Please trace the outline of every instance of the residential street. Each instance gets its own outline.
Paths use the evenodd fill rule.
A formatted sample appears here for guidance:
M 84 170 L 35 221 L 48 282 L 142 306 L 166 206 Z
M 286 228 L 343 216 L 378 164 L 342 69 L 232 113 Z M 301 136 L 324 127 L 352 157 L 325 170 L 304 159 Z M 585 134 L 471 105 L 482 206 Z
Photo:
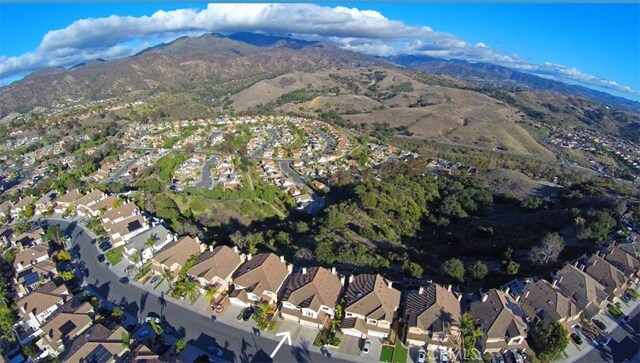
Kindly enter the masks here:
M 158 296 L 156 292 L 135 282 L 123 284 L 119 281 L 120 277 L 116 275 L 105 265 L 97 261 L 98 250 L 90 242 L 90 238 L 86 230 L 62 220 L 50 220 L 50 223 L 58 224 L 63 230 L 67 228 L 72 237 L 72 245 L 78 248 L 77 254 L 80 261 L 80 268 L 89 270 L 87 280 L 89 290 L 95 290 L 100 296 L 124 307 L 126 312 L 143 320 L 150 313 L 156 313 L 172 327 L 179 337 L 184 337 L 189 344 L 205 351 L 211 345 L 223 348 L 225 352 L 224 360 L 236 362 L 302 362 L 340 361 L 339 359 L 326 357 L 310 350 L 319 350 L 310 343 L 298 345 L 295 341 L 293 347 L 283 346 L 272 360 L 269 356 L 277 346 L 278 341 L 250 333 L 205 317 L 193 307 L 186 303 L 179 303 L 170 297 Z

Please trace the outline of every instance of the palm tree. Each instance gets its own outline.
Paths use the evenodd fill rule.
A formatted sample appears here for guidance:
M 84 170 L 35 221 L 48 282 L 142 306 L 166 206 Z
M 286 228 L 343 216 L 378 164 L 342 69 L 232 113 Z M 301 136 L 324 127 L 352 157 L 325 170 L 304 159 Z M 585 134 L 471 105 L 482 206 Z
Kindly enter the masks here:
M 75 275 L 70 271 L 63 271 L 58 275 L 65 281 L 69 281 L 75 279 Z
M 217 291 L 215 288 L 211 287 L 209 287 L 206 292 L 206 295 L 205 295 L 209 304 L 211 304 L 211 302 L 217 293 Z
M 175 291 L 181 294 L 184 293 L 189 297 L 191 301 L 195 301 L 197 299 L 199 292 L 198 288 L 198 284 L 194 281 L 186 279 L 175 284 Z
M 8 302 L 9 302 L 8 293 L 8 292 L 5 285 L 0 283 L 0 305 L 3 306 L 7 306 Z
M 169 287 L 172 288 L 173 286 L 172 281 L 174 277 L 173 276 L 169 271 L 164 271 L 162 274 L 162 278 L 168 282 L 169 283 Z
M 130 335 L 129 333 L 125 331 L 126 332 L 122 332 L 121 337 L 122 342 L 122 346 L 127 349 L 130 347 Z
M 156 334 L 158 336 L 162 335 L 164 332 L 164 330 L 160 324 L 156 322 L 156 319 L 151 319 L 150 318 L 149 323 Z
M 124 312 L 123 311 L 119 306 L 116 306 L 113 311 L 112 314 L 112 316 L 116 319 L 120 319 L 123 315 Z

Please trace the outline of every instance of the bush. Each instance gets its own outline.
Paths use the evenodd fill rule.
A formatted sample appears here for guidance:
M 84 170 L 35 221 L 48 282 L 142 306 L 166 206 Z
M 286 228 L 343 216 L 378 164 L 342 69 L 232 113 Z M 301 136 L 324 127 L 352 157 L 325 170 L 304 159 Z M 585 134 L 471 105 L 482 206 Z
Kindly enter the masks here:
M 476 261 L 468 270 L 471 275 L 473 279 L 479 280 L 483 279 L 488 274 L 488 270 L 487 265 L 480 261 Z
M 465 270 L 464 265 L 462 261 L 456 258 L 453 258 L 446 261 L 442 266 L 442 270 L 449 276 L 460 283 L 464 282 L 464 276 Z

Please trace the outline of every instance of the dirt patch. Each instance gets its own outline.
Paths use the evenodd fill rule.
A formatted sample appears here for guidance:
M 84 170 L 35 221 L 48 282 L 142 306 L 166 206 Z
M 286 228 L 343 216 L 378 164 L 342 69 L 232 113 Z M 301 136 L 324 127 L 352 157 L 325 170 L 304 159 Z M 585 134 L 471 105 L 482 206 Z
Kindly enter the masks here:
M 535 180 L 520 172 L 506 169 L 498 169 L 482 175 L 480 177 L 485 180 L 490 188 L 496 193 L 501 194 L 505 194 L 509 193 L 514 195 L 520 199 L 524 199 L 529 197 L 548 198 L 554 198 L 563 188 L 559 185 L 544 181 Z

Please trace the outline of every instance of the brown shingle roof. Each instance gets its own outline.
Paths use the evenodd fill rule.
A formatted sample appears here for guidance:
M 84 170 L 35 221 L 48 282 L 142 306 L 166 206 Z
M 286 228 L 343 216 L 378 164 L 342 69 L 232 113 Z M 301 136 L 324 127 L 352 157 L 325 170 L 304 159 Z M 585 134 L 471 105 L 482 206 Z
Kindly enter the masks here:
M 60 294 L 59 288 L 52 290 L 52 285 L 44 284 L 48 286 L 38 288 L 26 296 L 16 302 L 16 304 L 19 309 L 19 314 L 23 317 L 27 317 L 29 313 L 34 313 L 32 314 L 37 315 L 45 310 L 57 304 L 64 302 L 64 298 Z M 65 292 L 66 288 L 64 288 Z
M 289 273 L 287 265 L 276 255 L 272 253 L 261 253 L 254 256 L 243 264 L 240 267 L 236 272 L 234 279 L 234 284 L 245 287 L 249 291 L 261 294 L 265 291 L 270 291 L 276 293 L 279 288 L 282 284 Z
M 558 280 L 557 285 L 564 295 L 572 299 L 581 310 L 583 311 L 592 301 L 599 305 L 609 297 L 605 291 L 605 287 L 583 271 L 572 265 L 567 265 L 555 274 Z
M 57 200 L 58 203 L 72 203 L 74 202 L 83 196 L 83 195 L 78 189 L 74 189 L 69 191 L 65 194 L 59 197 Z
M 90 362 L 95 359 L 94 355 L 100 351 L 105 352 L 111 359 L 115 359 L 115 355 L 119 355 L 126 350 L 122 344 L 122 335 L 127 331 L 120 326 L 110 329 L 101 324 L 96 324 L 91 327 L 86 334 L 80 336 L 72 342 L 70 346 L 59 357 L 62 361 L 73 362 Z
M 85 327 L 92 322 L 92 315 L 93 307 L 87 302 L 81 303 L 76 300 L 71 300 L 63 305 L 59 311 L 51 317 L 41 328 L 45 335 L 57 349 L 57 343 L 60 339 L 64 343 L 65 341 L 74 337 Z
M 199 258 L 195 264 L 188 270 L 188 274 L 210 281 L 216 276 L 225 279 L 233 273 L 242 261 L 241 256 L 234 249 L 227 246 L 219 246 L 214 249 L 205 251 Z
M 312 267 L 307 270 L 306 273 L 298 272 L 292 274 L 284 288 L 282 300 L 290 303 L 299 307 L 307 308 L 317 311 L 323 305 L 334 309 L 339 299 L 342 288 L 342 283 L 339 277 L 330 270 L 320 267 Z
M 580 310 L 573 301 L 563 295 L 559 289 L 554 287 L 545 280 L 540 280 L 535 283 L 531 283 L 526 285 L 521 298 L 520 303 L 526 315 L 532 319 L 537 318 L 541 320 L 543 328 L 557 321 L 575 316 L 580 313 Z
M 104 199 L 89 207 L 93 211 L 94 211 L 111 209 L 114 204 L 118 199 L 116 196 L 112 195 Z
M 14 205 L 12 209 L 17 209 L 25 207 L 30 204 L 34 203 L 35 201 L 35 199 L 33 197 L 29 196 L 22 198 Z
M 188 259 L 192 256 L 200 253 L 200 244 L 195 240 L 188 236 L 186 236 L 168 244 L 159 251 L 152 259 L 158 263 L 169 267 L 176 263 L 183 267 Z
M 436 284 L 432 284 L 417 291 L 412 291 L 407 293 L 405 309 L 405 315 L 408 325 L 411 327 L 415 326 L 425 331 L 440 332 L 445 332 L 450 326 L 459 325 L 461 314 L 461 309 L 459 300 L 452 292 L 441 286 Z
M 607 250 L 604 259 L 629 276 L 633 274 L 637 274 L 640 270 L 640 262 L 634 255 L 630 254 L 623 249 L 616 245 L 612 244 Z
M 98 189 L 94 189 L 94 190 L 83 196 L 76 201 L 77 206 L 78 205 L 82 205 L 86 206 L 87 204 L 94 203 L 104 198 L 106 196 L 105 195 L 102 191 Z
M 13 265 L 16 266 L 20 264 L 23 266 L 30 265 L 33 261 L 43 257 L 48 256 L 48 251 L 46 246 L 42 245 L 36 245 L 23 250 L 16 253 Z
M 517 336 L 526 336 L 526 325 L 522 318 L 514 314 L 514 309 L 517 309 L 515 302 L 511 301 L 504 292 L 496 289 L 492 289 L 487 292 L 485 301 L 480 300 L 472 302 L 470 308 L 470 312 L 480 326 L 484 334 L 481 340 L 481 345 L 484 349 L 488 339 L 510 339 Z
M 128 203 L 120 206 L 111 210 L 105 212 L 102 217 L 103 219 L 107 219 L 110 221 L 127 216 L 131 215 L 138 210 L 137 206 L 133 203 Z
M 114 224 L 105 224 L 105 229 L 109 228 L 108 229 L 109 233 L 113 235 L 113 234 L 118 233 L 123 236 L 141 228 L 143 228 L 146 222 L 142 215 L 135 215 L 134 217 L 126 219 Z
M 346 306 L 345 310 L 353 313 L 360 314 L 372 319 L 391 321 L 393 318 L 395 310 L 398 308 L 400 300 L 400 291 L 390 286 L 391 282 L 379 275 L 365 274 L 355 276 L 350 282 L 344 297 Z
M 592 255 L 588 261 L 585 271 L 588 274 L 605 287 L 605 291 L 610 295 L 614 295 L 614 291 L 625 286 L 627 281 L 627 278 L 624 273 L 608 262 L 597 255 Z

